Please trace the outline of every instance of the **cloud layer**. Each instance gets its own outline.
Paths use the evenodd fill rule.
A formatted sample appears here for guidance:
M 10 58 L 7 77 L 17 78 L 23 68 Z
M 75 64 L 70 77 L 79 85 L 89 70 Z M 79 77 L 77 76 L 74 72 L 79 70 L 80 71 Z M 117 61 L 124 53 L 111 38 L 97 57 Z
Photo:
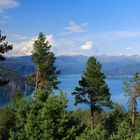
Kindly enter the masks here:
M 2 12 L 7 9 L 15 8 L 15 7 L 19 6 L 19 3 L 15 0 L 0 0 L 0 12 Z
M 47 35 L 47 38 L 50 43 L 53 47 L 52 49 L 56 55 L 80 55 L 78 54 L 87 55 L 95 55 L 93 54 L 100 55 L 104 54 L 109 55 L 129 55 L 140 54 L 140 42 L 139 40 L 140 36 L 140 32 L 138 31 L 121 31 L 117 30 L 119 31 L 102 32 L 82 34 L 82 35 L 63 36 L 57 35 L 59 36 Z M 17 34 L 13 34 L 13 38 L 9 36 L 11 41 L 12 40 L 20 40 L 21 43 L 13 43 L 14 47 L 14 48 L 8 55 L 16 56 L 29 55 L 31 54 L 33 43 L 37 37 L 33 37 L 30 39 L 26 39 L 26 37 Z

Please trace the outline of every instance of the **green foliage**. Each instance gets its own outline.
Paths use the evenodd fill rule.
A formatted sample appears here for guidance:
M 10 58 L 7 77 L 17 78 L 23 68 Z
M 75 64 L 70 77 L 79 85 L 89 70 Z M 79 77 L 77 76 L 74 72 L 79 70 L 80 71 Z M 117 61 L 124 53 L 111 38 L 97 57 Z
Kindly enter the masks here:
M 66 97 L 61 93 L 57 96 L 50 94 L 48 98 L 44 103 L 40 105 L 39 102 L 35 101 L 30 102 L 26 100 L 23 100 L 20 104 L 20 106 L 17 106 L 16 113 L 16 124 L 14 128 L 12 130 L 10 139 L 13 140 L 23 140 L 25 139 L 36 140 L 40 139 L 45 140 L 45 139 L 52 140 L 74 140 L 76 136 L 80 135 L 83 131 L 85 127 L 84 126 L 84 125 L 79 123 L 81 122 L 76 118 L 75 119 L 71 113 L 66 111 L 67 103 Z
M 93 133 L 92 137 L 93 135 L 93 140 L 104 140 L 108 139 L 108 133 L 106 129 L 103 127 L 105 126 L 103 126 L 99 124 L 100 125 L 96 125 L 98 126 L 94 129 Z
M 109 101 L 110 97 L 110 95 L 108 87 L 105 81 L 105 77 L 103 73 L 101 71 L 101 64 L 98 62 L 97 61 L 95 57 L 91 57 L 88 59 L 86 71 L 84 73 L 81 80 L 79 82 L 80 87 L 76 87 L 74 92 L 71 94 L 75 95 L 76 103 L 76 104 L 81 103 L 85 103 L 91 106 L 92 105 L 93 105 L 98 109 L 100 108 L 99 104 L 102 102 Z M 96 104 L 97 102 L 97 106 Z
M 46 41 L 46 36 L 42 33 L 40 33 L 37 40 L 34 42 L 33 47 L 32 55 L 32 59 L 36 66 L 36 71 L 34 79 L 35 85 L 36 90 L 39 86 L 40 87 L 44 89 L 50 93 L 54 90 L 52 89 L 56 89 L 58 88 L 59 80 L 58 82 L 57 77 L 60 72 L 61 71 L 57 71 L 55 66 L 54 65 L 55 61 L 55 57 L 53 52 L 51 52 L 51 50 L 52 46 L 50 45 L 48 41 Z M 32 77 L 31 79 L 33 79 Z
M 4 41 L 6 40 L 6 36 L 2 36 L 1 31 L 0 32 L 0 61 L 4 61 L 5 59 L 6 58 L 2 55 L 12 49 L 12 45 L 9 45 L 8 42 Z M 3 77 L 0 73 L 0 86 L 3 86 L 8 83 L 8 80 L 3 78 Z
M 110 93 L 107 85 L 105 81 L 105 77 L 103 73 L 101 71 L 101 64 L 97 61 L 95 57 L 91 57 L 88 59 L 86 71 L 84 73 L 81 80 L 79 82 L 80 87 L 76 87 L 74 92 L 71 94 L 75 95 L 76 104 L 83 103 L 88 104 L 90 108 L 91 112 L 92 122 L 92 127 L 95 127 L 94 117 L 94 112 L 101 110 L 103 105 L 109 105 L 110 97 Z
M 140 112 L 139 114 L 138 112 L 136 121 L 136 125 L 135 129 L 136 133 L 140 133 Z
M 26 139 L 25 126 L 27 118 L 28 113 L 29 113 L 31 108 L 31 104 L 30 103 L 27 99 L 24 98 L 16 102 L 16 107 L 14 108 L 15 110 L 15 118 L 16 118 L 14 127 L 11 129 L 10 134 L 10 140 L 21 140 Z
M 109 136 L 108 132 L 107 131 L 104 127 L 104 126 L 100 124 L 99 123 L 93 131 L 91 131 L 87 128 L 83 134 L 79 137 L 78 136 L 76 140 L 107 140 Z
M 135 135 L 133 135 L 131 127 L 129 123 L 125 121 L 122 122 L 118 124 L 118 128 L 117 132 L 112 135 L 111 135 L 110 139 L 113 140 L 133 140 L 133 136 Z
M 90 114 L 90 110 L 85 110 L 79 109 L 75 111 L 70 111 L 73 117 L 78 119 L 80 122 L 84 124 L 88 127 L 90 124 L 90 116 L 91 118 Z
M 124 83 L 124 89 L 126 93 L 125 95 L 129 97 L 128 103 L 129 107 L 130 114 L 131 118 L 131 122 L 134 129 L 136 124 L 137 107 L 137 99 L 140 99 L 140 75 L 139 73 L 135 73 L 132 79 L 132 80 L 129 81 Z
M 8 42 L 4 41 L 6 40 L 6 36 L 2 36 L 1 31 L 0 32 L 0 61 L 6 60 L 4 59 L 6 58 L 2 55 L 12 49 L 12 45 L 9 45 Z
M 76 120 L 68 113 L 67 113 L 66 109 L 66 105 L 67 101 L 65 97 L 61 93 L 59 96 L 55 96 L 53 95 L 49 96 L 48 100 L 44 104 L 44 106 L 41 111 L 41 119 L 43 120 L 41 124 L 42 129 L 44 130 L 42 135 L 44 139 L 61 140 L 74 140 L 77 134 L 78 136 L 81 130 L 81 125 L 78 124 L 78 120 Z
M 3 108 L 5 109 L 0 109 L 0 140 L 8 140 L 9 136 L 9 130 L 13 128 L 14 125 L 15 115 L 13 110 L 9 108 Z
M 140 132 L 136 134 L 134 138 L 134 140 L 140 140 Z
M 138 98 L 140 94 L 139 90 L 140 88 L 140 74 L 139 73 L 135 73 L 133 76 L 132 80 L 128 80 L 130 81 L 124 83 L 125 85 L 124 89 L 126 92 L 126 94 L 124 95 L 128 96 L 132 96 L 132 94 L 135 94 Z
M 49 95 L 47 91 L 46 90 L 39 87 L 36 91 L 35 98 L 36 102 L 38 105 L 38 106 L 42 107 L 44 102 L 46 102 Z
M 109 134 L 113 134 L 112 133 L 117 131 L 118 127 L 118 123 L 123 122 L 121 121 L 127 120 L 128 122 L 127 114 L 123 108 L 117 104 L 113 104 L 113 109 L 109 112 L 106 113 L 104 112 L 101 113 L 100 116 L 101 117 L 100 122 L 105 128 L 109 133 Z

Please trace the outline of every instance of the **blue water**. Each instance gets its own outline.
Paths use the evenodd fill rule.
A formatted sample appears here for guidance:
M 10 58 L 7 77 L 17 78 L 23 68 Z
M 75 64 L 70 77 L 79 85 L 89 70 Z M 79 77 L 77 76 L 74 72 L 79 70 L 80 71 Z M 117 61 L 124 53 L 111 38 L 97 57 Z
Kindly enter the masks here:
M 67 97 L 69 101 L 68 102 L 68 109 L 72 109 L 74 110 L 78 108 L 85 109 L 86 109 L 88 108 L 89 107 L 83 104 L 76 106 L 74 106 L 74 102 L 75 102 L 74 96 L 71 95 L 71 92 L 73 92 L 75 87 L 78 86 L 78 82 L 81 78 L 81 75 L 79 74 L 71 74 L 69 75 L 61 75 L 59 79 L 60 79 L 61 83 L 59 87 L 63 92 L 67 93 Z M 123 106 L 127 109 L 127 99 L 124 95 L 123 86 L 123 84 L 125 80 L 121 79 L 106 79 L 107 84 L 110 89 L 111 95 L 112 93 L 111 99 L 112 101 L 117 103 Z
M 74 106 L 75 100 L 74 96 L 71 95 L 71 94 L 74 90 L 75 87 L 78 86 L 78 82 L 81 78 L 81 75 L 79 74 L 70 74 L 68 75 L 61 75 L 59 78 L 60 82 L 61 80 L 61 85 L 60 83 L 59 87 L 63 92 L 67 94 L 68 104 L 68 109 L 73 110 L 75 110 L 79 108 L 84 109 L 90 108 L 84 104 L 81 104 L 77 106 Z M 112 93 L 111 99 L 112 101 L 117 103 L 123 106 L 127 109 L 128 108 L 127 105 L 127 99 L 124 95 L 123 86 L 124 80 L 122 79 L 106 79 L 106 81 L 110 89 L 111 95 Z M 1 93 L 0 96 L 0 105 L 1 107 L 7 105 L 10 99 L 9 100 L 10 96 L 10 95 L 6 95 L 8 94 L 10 93 L 5 94 L 5 96 L 4 97 Z M 58 90 L 57 93 L 59 92 Z M 140 108 L 140 103 L 139 106 Z

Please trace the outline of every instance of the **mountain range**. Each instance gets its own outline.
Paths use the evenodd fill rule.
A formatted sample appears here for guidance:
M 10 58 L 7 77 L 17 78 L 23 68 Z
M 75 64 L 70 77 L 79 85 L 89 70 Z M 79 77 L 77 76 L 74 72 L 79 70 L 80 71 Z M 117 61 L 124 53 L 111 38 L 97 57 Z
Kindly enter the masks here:
M 140 56 L 136 55 L 132 56 L 109 56 L 103 55 L 101 56 L 96 56 L 97 60 L 102 64 L 102 70 L 105 74 L 107 76 L 123 76 L 132 75 L 133 73 L 140 72 Z M 57 69 L 61 70 L 61 74 L 81 74 L 84 70 L 86 66 L 86 63 L 88 59 L 88 56 L 79 55 L 71 56 L 61 55 L 63 56 L 57 56 L 55 66 L 56 64 Z M 6 61 L 0 62 L 1 63 L 0 67 L 4 68 L 9 70 L 23 75 L 27 75 L 33 73 L 35 70 L 35 66 L 32 61 L 31 56 L 22 56 L 20 57 L 8 57 Z

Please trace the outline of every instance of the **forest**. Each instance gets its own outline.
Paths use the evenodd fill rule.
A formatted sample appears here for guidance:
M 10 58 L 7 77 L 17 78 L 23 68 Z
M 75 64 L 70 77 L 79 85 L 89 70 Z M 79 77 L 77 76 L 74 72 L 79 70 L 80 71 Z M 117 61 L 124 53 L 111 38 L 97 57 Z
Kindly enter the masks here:
M 34 41 L 32 54 L 31 57 L 33 62 L 35 66 L 35 72 L 30 74 L 26 77 L 30 85 L 34 86 L 33 97 L 29 99 L 26 94 L 22 94 L 18 88 L 14 91 L 14 95 L 9 105 L 0 109 L 0 140 L 140 140 L 140 115 L 138 105 L 138 101 L 140 98 L 140 74 L 135 72 L 130 79 L 124 83 L 124 89 L 125 95 L 128 99 L 128 110 L 124 109 L 121 105 L 114 103 L 111 99 L 111 95 L 110 90 L 105 80 L 106 79 L 105 75 L 102 70 L 102 64 L 97 60 L 95 56 L 90 56 L 87 61 L 86 67 L 82 75 L 78 85 L 71 94 L 75 97 L 75 105 L 82 104 L 86 104 L 89 109 L 83 110 L 85 109 L 69 110 L 67 108 L 67 93 L 64 93 L 63 90 L 59 90 L 58 85 L 62 82 L 57 79 L 61 72 L 55 65 L 56 59 L 55 55 L 52 50 L 52 47 L 48 41 L 46 41 L 46 37 L 44 33 L 39 33 L 38 38 Z M 5 37 L 0 31 L 0 63 L 6 60 L 5 54 L 11 50 L 14 46 L 8 43 Z M 8 77 L 3 76 L 3 72 L 1 69 L 0 74 L 0 86 L 3 87 L 7 85 L 9 81 Z M 55 92 L 57 89 L 59 92 L 56 96 Z

